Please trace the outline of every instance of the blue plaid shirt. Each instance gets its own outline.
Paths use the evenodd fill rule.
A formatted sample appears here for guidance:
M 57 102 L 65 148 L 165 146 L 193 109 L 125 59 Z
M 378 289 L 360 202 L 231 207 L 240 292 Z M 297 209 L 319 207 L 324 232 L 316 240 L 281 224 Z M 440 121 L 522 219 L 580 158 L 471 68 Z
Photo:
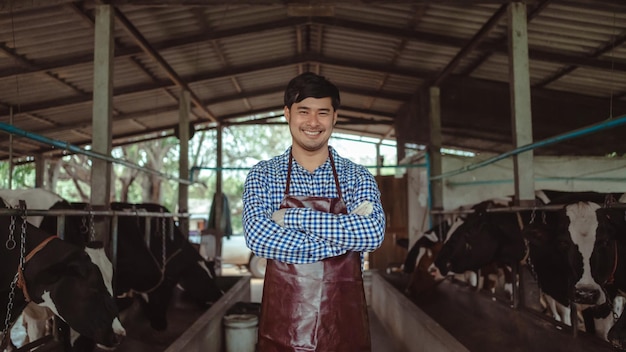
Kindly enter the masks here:
M 370 201 L 374 209 L 369 216 L 326 213 L 307 208 L 287 208 L 284 219 L 284 228 L 271 219 L 272 213 L 279 209 L 285 190 L 290 148 L 283 154 L 266 161 L 261 161 L 251 169 L 245 181 L 243 197 L 243 223 L 247 246 L 258 256 L 294 264 L 313 263 L 329 257 L 341 255 L 348 251 L 369 252 L 379 247 L 383 241 L 385 226 L 385 215 L 380 202 L 380 194 L 375 178 L 366 168 L 338 155 L 333 148 L 329 147 L 335 162 L 343 198 L 349 213 L 364 201 Z M 290 194 L 296 196 L 338 197 L 330 161 L 329 159 L 312 173 L 303 168 L 294 159 L 292 167 Z

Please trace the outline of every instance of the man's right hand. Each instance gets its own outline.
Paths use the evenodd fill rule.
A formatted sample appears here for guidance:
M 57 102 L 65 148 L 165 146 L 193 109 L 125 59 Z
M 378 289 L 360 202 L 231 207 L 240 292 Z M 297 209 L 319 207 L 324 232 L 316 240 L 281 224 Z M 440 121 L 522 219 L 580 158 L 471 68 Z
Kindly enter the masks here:
M 355 209 L 350 212 L 350 214 L 354 214 L 363 216 L 367 216 L 371 214 L 373 210 L 373 206 L 371 202 L 367 201 L 364 201 L 358 205 Z

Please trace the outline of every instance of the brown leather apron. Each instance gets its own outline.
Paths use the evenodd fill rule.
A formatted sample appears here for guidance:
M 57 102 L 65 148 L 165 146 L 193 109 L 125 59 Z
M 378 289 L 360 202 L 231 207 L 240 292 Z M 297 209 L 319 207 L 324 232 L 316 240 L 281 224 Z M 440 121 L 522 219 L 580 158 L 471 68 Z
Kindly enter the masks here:
M 257 350 L 261 352 L 278 351 L 313 351 L 328 352 L 371 351 L 368 317 L 362 278 L 360 252 L 348 251 L 347 253 L 310 264 L 289 264 L 274 260 L 268 260 L 264 282 Z M 339 198 L 290 196 L 289 192 L 292 163 L 292 158 L 290 154 L 285 195 L 280 208 L 305 207 L 336 214 L 347 214 L 347 208 L 342 199 L 337 174 L 332 156 L 328 151 Z

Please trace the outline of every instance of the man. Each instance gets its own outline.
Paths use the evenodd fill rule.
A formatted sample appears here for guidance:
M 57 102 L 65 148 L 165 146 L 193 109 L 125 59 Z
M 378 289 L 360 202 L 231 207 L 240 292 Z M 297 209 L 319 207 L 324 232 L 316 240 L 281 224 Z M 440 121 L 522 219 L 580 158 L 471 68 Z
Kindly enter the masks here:
M 257 255 L 268 259 L 265 278 L 257 349 L 262 352 L 273 351 L 370 351 L 370 335 L 362 277 L 362 253 L 372 251 L 379 247 L 384 237 L 385 217 L 380 201 L 380 194 L 374 177 L 363 167 L 341 157 L 327 144 L 336 121 L 340 100 L 338 88 L 323 77 L 312 73 L 303 73 L 289 82 L 284 95 L 284 114 L 290 129 L 293 144 L 284 154 L 259 163 L 250 170 L 245 183 L 243 199 L 244 205 L 243 220 L 247 246 Z

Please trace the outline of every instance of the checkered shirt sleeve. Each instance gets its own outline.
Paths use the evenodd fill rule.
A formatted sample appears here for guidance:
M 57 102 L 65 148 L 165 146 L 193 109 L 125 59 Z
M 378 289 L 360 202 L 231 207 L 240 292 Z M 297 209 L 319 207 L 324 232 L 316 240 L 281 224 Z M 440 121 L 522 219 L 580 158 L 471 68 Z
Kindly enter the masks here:
M 247 245 L 256 255 L 289 263 L 300 264 L 317 262 L 325 258 L 340 255 L 348 251 L 367 252 L 372 251 L 380 246 L 384 237 L 385 217 L 380 200 L 380 194 L 375 178 L 366 168 L 338 155 L 331 146 L 343 198 L 349 212 L 365 201 L 372 202 L 373 212 L 367 216 L 348 214 L 331 214 L 307 208 L 290 208 L 286 210 L 283 228 L 270 219 L 274 211 L 278 210 L 284 195 L 290 149 L 281 155 L 259 163 L 252 168 L 247 176 L 244 186 L 243 203 L 243 224 Z M 290 195 L 306 196 L 338 197 L 330 162 L 328 160 L 311 174 L 294 161 L 292 168 Z

